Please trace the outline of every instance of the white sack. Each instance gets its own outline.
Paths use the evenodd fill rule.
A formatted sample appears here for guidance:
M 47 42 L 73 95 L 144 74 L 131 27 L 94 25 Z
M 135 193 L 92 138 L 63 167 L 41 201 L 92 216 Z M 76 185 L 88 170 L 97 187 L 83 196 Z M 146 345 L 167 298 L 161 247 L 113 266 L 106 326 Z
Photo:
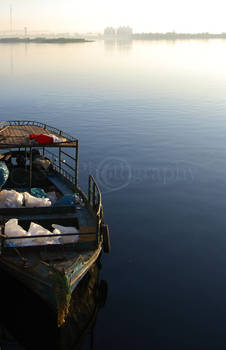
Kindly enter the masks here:
M 31 195 L 27 192 L 24 192 L 25 206 L 25 207 L 29 208 L 38 207 L 47 207 L 51 206 L 51 202 L 49 198 L 38 198 Z
M 0 193 L 0 208 L 18 208 L 22 207 L 23 203 L 23 194 L 14 190 L 2 190 Z
M 53 233 L 56 234 L 60 234 L 71 233 L 78 234 L 78 230 L 74 227 L 67 227 L 56 224 L 52 224 L 52 226 L 54 229 Z M 61 243 L 76 243 L 78 241 L 79 237 L 78 235 L 70 235 L 72 236 L 68 236 L 62 237 L 62 236 L 59 238 Z
M 18 226 L 18 219 L 11 219 L 5 223 L 5 233 L 8 237 L 13 236 L 20 237 L 27 236 L 29 235 L 27 231 L 23 229 L 19 224 Z M 22 246 L 31 245 L 32 241 L 32 239 L 12 239 L 6 241 L 14 244 L 17 246 Z
M 35 223 L 31 222 L 28 232 L 29 235 L 52 235 L 52 232 Z M 35 243 L 39 245 L 48 244 L 58 244 L 59 242 L 59 238 L 57 237 L 37 237 L 39 238 L 34 238 Z
M 56 143 L 63 142 L 63 140 L 55 135 L 53 134 L 48 134 L 47 136 L 54 138 L 53 139 L 53 143 Z

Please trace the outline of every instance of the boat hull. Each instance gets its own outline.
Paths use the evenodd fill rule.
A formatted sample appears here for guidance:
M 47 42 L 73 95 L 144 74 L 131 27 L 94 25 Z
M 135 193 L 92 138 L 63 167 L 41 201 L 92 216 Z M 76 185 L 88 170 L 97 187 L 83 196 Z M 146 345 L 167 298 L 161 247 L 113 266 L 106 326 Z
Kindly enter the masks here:
M 56 294 L 56 284 L 54 280 L 54 274 L 59 273 L 68 283 L 70 296 L 81 280 L 86 274 L 98 258 L 101 252 L 101 245 L 91 254 L 89 251 L 89 257 L 87 261 L 83 256 L 82 262 L 78 264 L 74 262 L 74 266 L 63 269 L 61 265 L 55 264 L 50 265 L 41 263 L 28 267 L 21 263 L 19 264 L 17 259 L 13 260 L 12 257 L 2 256 L 1 255 L 0 260 L 1 268 L 22 283 L 28 288 L 36 294 L 51 307 L 54 311 L 58 312 L 58 304 Z

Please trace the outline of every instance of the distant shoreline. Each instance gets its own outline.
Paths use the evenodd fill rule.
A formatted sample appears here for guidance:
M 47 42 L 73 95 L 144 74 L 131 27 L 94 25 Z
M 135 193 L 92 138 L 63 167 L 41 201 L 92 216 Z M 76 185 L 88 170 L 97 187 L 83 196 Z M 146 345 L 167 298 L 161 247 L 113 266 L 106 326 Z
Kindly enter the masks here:
M 182 40 L 197 39 L 201 40 L 216 39 L 226 39 L 226 32 L 222 33 L 215 34 L 209 33 L 178 33 L 174 32 L 160 33 L 155 33 L 151 32 L 149 33 L 135 33 L 128 36 L 126 35 L 116 36 L 118 35 L 101 35 L 98 37 L 91 39 L 77 38 L 59 37 L 55 38 L 37 37 L 33 38 L 25 37 L 0 37 L 0 43 L 31 43 L 52 44 L 56 44 L 79 43 L 83 43 L 92 42 L 96 40 L 119 40 L 123 41 L 134 40 L 168 40 L 172 41 L 177 40 Z
M 139 40 L 168 40 L 187 39 L 226 39 L 226 33 L 215 34 L 207 33 L 183 33 L 170 32 L 166 33 L 137 33 L 132 35 L 132 39 Z
M 93 40 L 80 39 L 72 38 L 32 38 L 26 38 L 12 37 L 10 38 L 0 38 L 0 43 L 42 43 L 53 44 L 58 43 L 62 44 L 71 43 L 79 43 L 92 42 Z
M 202 33 L 178 33 L 174 32 L 160 33 L 155 33 L 151 32 L 149 33 L 135 33 L 128 36 L 124 35 L 120 36 L 116 35 L 104 35 L 103 38 L 105 40 L 176 40 L 195 39 L 226 39 L 226 32 L 224 33 L 213 34 L 208 32 Z

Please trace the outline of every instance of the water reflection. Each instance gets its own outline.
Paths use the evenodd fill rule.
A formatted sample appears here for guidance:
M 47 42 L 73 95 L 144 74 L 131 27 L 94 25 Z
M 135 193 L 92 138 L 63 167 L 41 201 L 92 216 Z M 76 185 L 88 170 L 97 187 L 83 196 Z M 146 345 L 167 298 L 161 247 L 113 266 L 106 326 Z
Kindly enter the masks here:
M 116 40 L 114 39 L 107 39 L 105 40 L 104 41 L 104 46 L 105 50 L 110 52 L 115 50 L 116 44 Z
M 39 349 L 60 349 L 58 350 L 82 349 L 84 342 L 88 343 L 90 348 L 93 349 L 93 334 L 98 312 L 105 304 L 107 297 L 107 282 L 99 279 L 100 262 L 94 264 L 90 271 L 80 283 L 78 288 L 74 291 L 71 300 L 70 312 L 65 324 L 59 330 L 56 325 L 56 315 L 36 296 L 26 289 L 19 283 L 1 271 L 1 286 L 6 286 L 1 292 L 2 300 L 0 320 L 0 348 L 6 350 Z
M 106 51 L 111 52 L 117 50 L 118 50 L 122 51 L 127 52 L 131 50 L 133 45 L 133 40 L 131 39 L 105 39 L 104 42 L 104 46 Z
M 130 51 L 132 48 L 133 40 L 131 39 L 119 39 L 121 40 L 117 40 L 117 48 L 122 51 Z
M 10 49 L 10 74 L 13 75 L 14 71 L 14 51 L 13 53 L 14 48 L 11 44 Z

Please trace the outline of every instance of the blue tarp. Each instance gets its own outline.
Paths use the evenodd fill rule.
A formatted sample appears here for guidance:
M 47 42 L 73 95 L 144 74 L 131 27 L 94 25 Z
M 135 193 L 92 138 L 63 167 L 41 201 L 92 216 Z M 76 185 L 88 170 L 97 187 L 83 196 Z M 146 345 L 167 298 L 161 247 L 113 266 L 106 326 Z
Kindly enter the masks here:
M 2 187 L 6 182 L 9 176 L 9 171 L 5 163 L 4 162 L 0 162 L 0 187 Z
M 78 202 L 79 204 L 80 199 L 79 194 L 75 193 L 73 194 L 67 194 L 62 197 L 58 200 L 57 201 L 54 205 L 55 206 L 72 206 L 77 204 Z
M 47 197 L 45 191 L 43 189 L 39 188 L 31 188 L 31 195 L 37 198 L 45 198 Z

